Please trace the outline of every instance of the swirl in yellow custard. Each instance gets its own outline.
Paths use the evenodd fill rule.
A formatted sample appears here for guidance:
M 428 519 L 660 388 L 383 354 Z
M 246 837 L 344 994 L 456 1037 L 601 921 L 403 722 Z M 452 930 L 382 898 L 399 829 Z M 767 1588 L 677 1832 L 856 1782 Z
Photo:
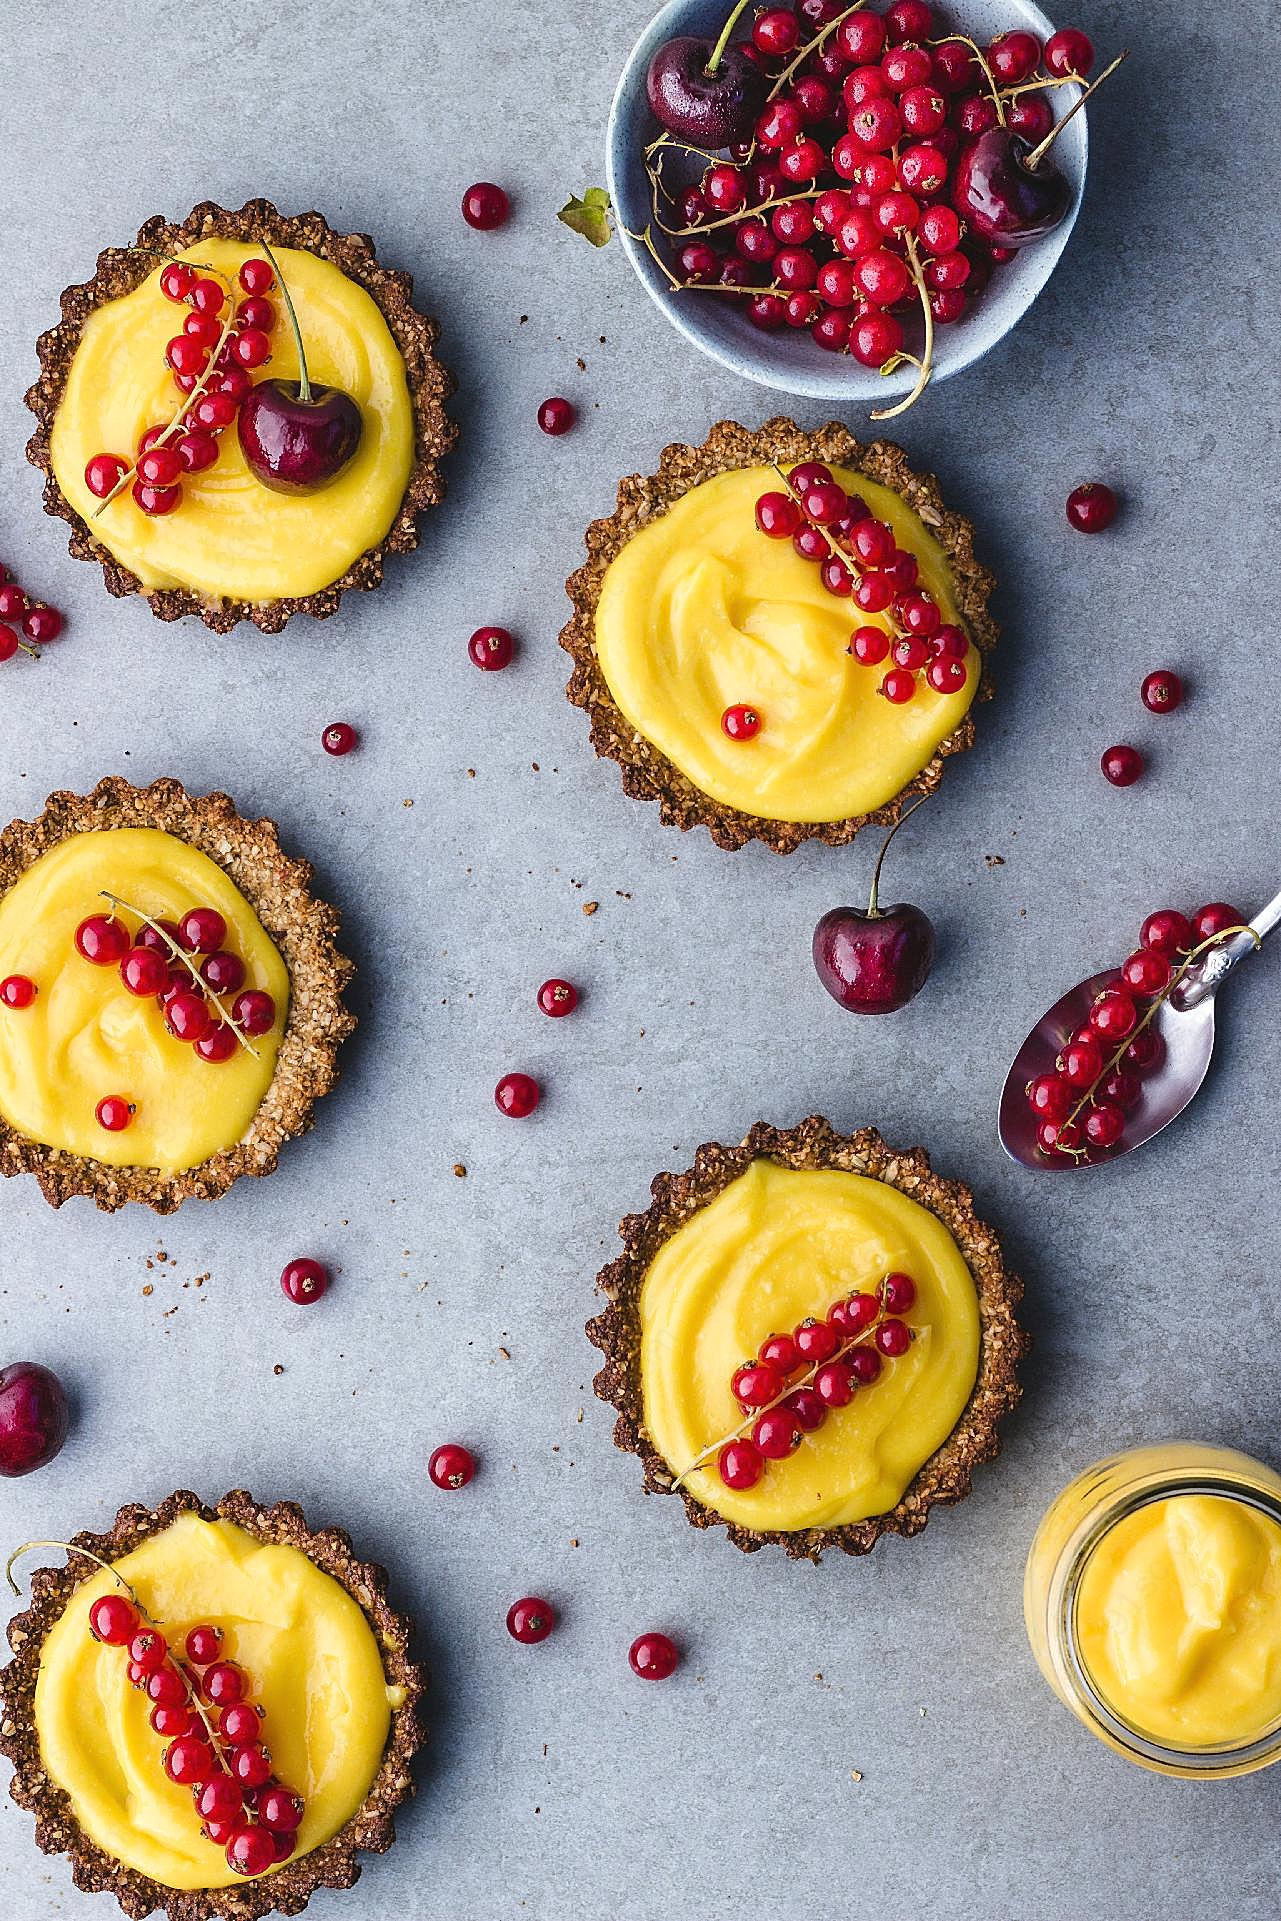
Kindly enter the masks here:
M 1188 1493 L 1147 1502 L 1112 1525 L 1090 1552 L 1077 1591 L 1075 1625 L 1080 1656 L 1098 1693 L 1118 1717 L 1153 1742 L 1180 1750 L 1247 1745 L 1281 1724 L 1281 1527 L 1271 1515 L 1233 1496 Z
M 894 706 L 877 692 L 884 670 L 860 666 L 847 651 L 855 624 L 887 625 L 824 590 L 818 566 L 797 556 L 790 542 L 766 538 L 755 526 L 755 500 L 781 484 L 772 468 L 735 469 L 698 485 L 634 535 L 606 571 L 596 613 L 596 652 L 604 679 L 626 718 L 706 795 L 741 812 L 797 823 L 835 821 L 870 811 L 889 801 L 930 762 L 938 746 L 957 729 L 978 690 L 978 661 L 971 649 L 965 686 L 943 697 L 921 683 L 913 700 Z M 938 602 L 945 622 L 961 625 L 945 554 L 915 512 L 894 492 L 848 469 L 833 468 L 834 477 L 892 527 L 897 544 L 918 558 L 920 582 Z M 748 741 L 730 741 L 720 726 L 725 709 L 745 702 L 762 716 L 761 732 Z
M 974 1279 L 950 1232 L 934 1214 L 884 1182 L 842 1171 L 793 1170 L 761 1158 L 672 1234 L 649 1267 L 639 1298 L 643 1422 L 658 1452 L 677 1474 L 744 1419 L 729 1385 L 734 1371 L 772 1332 L 788 1332 L 807 1316 L 823 1319 L 834 1300 L 855 1291 L 872 1291 L 888 1271 L 905 1272 L 917 1285 L 913 1346 L 783 1461 L 771 1461 L 754 1489 L 736 1492 L 723 1485 L 713 1458 L 684 1482 L 693 1498 L 747 1529 L 785 1531 L 846 1525 L 887 1512 L 956 1425 L 972 1390 L 978 1368 L 980 1327 Z
M 260 1542 L 234 1524 L 186 1515 L 114 1564 L 172 1645 L 180 1648 L 189 1628 L 205 1622 L 225 1629 L 225 1655 L 242 1665 L 250 1678 L 251 1697 L 266 1710 L 264 1733 L 278 1777 L 306 1799 L 296 1852 L 303 1855 L 332 1837 L 363 1804 L 380 1763 L 398 1690 L 388 1686 L 375 1634 L 353 1597 L 295 1547 Z M 171 1783 L 163 1769 L 164 1742 L 149 1726 L 150 1700 L 128 1683 L 126 1649 L 98 1644 L 89 1629 L 89 1610 L 99 1595 L 120 1590 L 106 1571 L 78 1587 L 42 1647 L 34 1713 L 44 1767 L 70 1798 L 72 1811 L 85 1834 L 115 1860 L 172 1888 L 209 1890 L 240 1881 L 221 1848 L 204 1839 L 190 1788 Z
M 131 461 L 145 429 L 169 421 L 182 400 L 165 360 L 167 340 L 181 332 L 187 307 L 167 300 L 159 288 L 163 262 L 133 292 L 94 311 L 85 325 L 54 420 L 50 447 L 54 474 L 65 497 L 102 544 L 150 590 L 186 588 L 212 599 L 227 598 L 258 604 L 315 593 L 342 577 L 355 560 L 385 537 L 397 513 L 412 469 L 415 434 L 405 363 L 378 306 L 367 292 L 328 261 L 302 250 L 280 249 L 276 254 L 298 313 L 312 382 L 343 388 L 360 405 L 365 431 L 354 459 L 329 486 L 295 497 L 266 489 L 246 466 L 234 424 L 221 435 L 219 461 L 204 472 L 183 477 L 183 502 L 166 516 L 147 517 L 127 490 L 104 509 L 85 484 L 85 464 L 98 452 L 114 452 Z M 237 289 L 238 268 L 262 249 L 210 236 L 176 257 L 220 269 Z M 258 377 L 298 379 L 298 359 L 278 291 L 272 298 L 280 310 L 272 338 L 272 358 Z
M 168 1171 L 191 1168 L 244 1138 L 270 1085 L 288 1011 L 289 977 L 283 960 L 247 901 L 223 869 L 192 845 L 156 829 L 122 829 L 76 835 L 43 854 L 0 902 L 0 978 L 19 973 L 36 982 L 37 998 L 25 1010 L 0 1009 L 0 1115 L 27 1138 L 111 1165 L 152 1167 Z M 246 988 L 266 990 L 276 1002 L 276 1026 L 222 1063 L 207 1063 L 170 1034 L 154 997 L 137 998 L 125 988 L 117 968 L 87 963 L 73 943 L 81 919 L 110 910 L 99 891 L 106 889 L 154 919 L 180 920 L 194 906 L 216 907 L 228 924 L 227 946 L 245 962 Z M 97 1124 L 95 1107 L 106 1095 L 122 1095 L 137 1108 L 128 1129 L 112 1133 Z M 135 916 L 122 916 L 135 933 Z

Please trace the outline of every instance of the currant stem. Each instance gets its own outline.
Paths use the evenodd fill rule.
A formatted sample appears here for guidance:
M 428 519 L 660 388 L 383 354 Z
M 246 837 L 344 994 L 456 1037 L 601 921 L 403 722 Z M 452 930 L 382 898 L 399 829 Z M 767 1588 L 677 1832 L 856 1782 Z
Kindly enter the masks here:
M 260 244 L 274 270 L 278 287 L 284 302 L 299 361 L 299 400 L 305 404 L 311 401 L 312 393 L 305 350 L 300 326 L 292 298 L 278 262 L 269 244 L 264 239 Z
M 877 421 L 891 419 L 909 410 L 921 396 L 931 378 L 934 342 L 934 323 L 933 312 L 914 236 L 910 234 L 904 235 L 909 263 L 922 307 L 924 328 L 924 340 L 921 358 L 913 363 L 917 366 L 917 378 L 910 392 L 902 400 L 891 407 L 872 411 L 870 417 Z
M 144 1616 L 146 1612 L 134 1588 L 112 1565 L 91 1552 L 72 1543 L 50 1539 L 25 1542 L 9 1556 L 5 1566 L 5 1574 L 10 1588 L 15 1596 L 21 1597 L 21 1590 L 12 1573 L 15 1564 L 23 1555 L 36 1550 L 55 1549 L 83 1557 L 110 1574 Z
M 947 41 L 960 41 L 970 49 L 982 69 L 1001 127 L 1006 125 L 1006 115 L 1003 95 L 997 85 L 995 77 L 984 51 L 973 39 L 961 33 L 953 32 L 944 36 L 942 40 L 934 40 L 930 45 L 940 45 Z
M 1025 165 L 1030 170 L 1035 170 L 1058 136 L 1103 84 L 1121 65 L 1128 57 L 1130 51 L 1125 48 L 1083 92 L 1066 114 L 1056 124 L 1037 147 L 1026 158 Z
M 99 896 L 108 900 L 113 910 L 112 919 L 117 909 L 133 914 L 164 941 L 172 956 L 185 966 L 197 987 L 207 996 L 217 1010 L 220 1018 L 233 1032 L 240 1043 L 253 1058 L 260 1059 L 258 1051 L 254 1049 L 219 995 L 210 987 L 188 954 L 168 933 L 160 924 L 131 903 L 103 888 Z
M 799 49 L 775 81 L 767 97 L 771 101 L 776 98 L 798 70 L 851 15 L 864 9 L 867 0 L 854 0 L 854 3 L 823 26 L 811 40 Z
M 738 0 L 726 21 L 716 42 L 704 72 L 710 76 L 716 73 L 734 27 L 750 0 Z
M 891 828 L 882 845 L 873 873 L 867 914 L 869 919 L 881 918 L 878 892 L 882 866 L 887 852 L 892 841 L 900 829 L 916 810 L 931 796 L 928 792 L 918 797 Z

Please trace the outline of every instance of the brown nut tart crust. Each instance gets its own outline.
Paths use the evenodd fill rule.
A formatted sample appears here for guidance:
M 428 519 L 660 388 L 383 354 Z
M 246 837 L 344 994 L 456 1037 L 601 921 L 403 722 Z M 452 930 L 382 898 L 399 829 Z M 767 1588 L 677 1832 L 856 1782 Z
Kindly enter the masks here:
M 122 1506 L 107 1533 L 80 1532 L 69 1545 L 108 1562 L 118 1559 L 186 1513 L 232 1522 L 260 1541 L 296 1547 L 352 1595 L 375 1633 L 388 1683 L 405 1691 L 402 1704 L 394 1709 L 384 1758 L 364 1804 L 327 1843 L 244 1885 L 207 1890 L 176 1890 L 116 1861 L 83 1834 L 65 1792 L 44 1772 L 33 1711 L 43 1643 L 77 1587 L 100 1571 L 93 1561 L 74 1553 L 63 1567 L 36 1569 L 30 1578 L 31 1605 L 11 1621 L 7 1634 L 15 1658 L 0 1671 L 0 1750 L 15 1767 L 9 1793 L 17 1804 L 35 1813 L 37 1845 L 47 1854 L 68 1853 L 75 1885 L 84 1892 L 112 1892 L 126 1915 L 140 1919 L 163 1907 L 172 1921 L 253 1921 L 270 1914 L 297 1915 L 318 1887 L 348 1888 L 359 1879 L 358 1851 L 385 1852 L 395 1839 L 393 1811 L 415 1791 L 409 1764 L 426 1736 L 420 1707 L 427 1685 L 426 1669 L 409 1655 L 413 1621 L 393 1610 L 387 1599 L 388 1574 L 382 1566 L 359 1559 L 343 1529 L 310 1530 L 300 1508 L 290 1501 L 263 1508 L 244 1490 L 233 1490 L 211 1508 L 190 1492 L 180 1489 L 152 1510 L 137 1504 Z
M 848 843 L 865 824 L 896 824 L 912 801 L 938 787 L 946 758 L 970 748 L 976 735 L 971 710 L 925 766 L 891 801 L 871 812 L 832 822 L 787 822 L 744 813 L 716 801 L 699 788 L 627 720 L 615 702 L 598 663 L 594 624 L 601 587 L 609 566 L 636 533 L 695 487 L 727 471 L 774 462 L 787 464 L 813 459 L 849 467 L 892 489 L 919 515 L 947 555 L 957 602 L 982 665 L 977 701 L 992 696 L 988 659 L 1000 631 L 987 608 L 995 577 L 975 558 L 973 524 L 945 506 L 934 475 L 914 473 L 902 448 L 890 442 L 861 443 L 835 420 L 811 432 L 785 416 L 775 416 L 755 431 L 728 420 L 716 424 L 701 447 L 676 442 L 664 448 L 656 475 L 621 478 L 614 516 L 592 522 L 585 535 L 588 559 L 565 583 L 575 611 L 558 638 L 575 663 L 566 691 L 571 702 L 588 712 L 595 753 L 619 762 L 624 792 L 637 799 L 658 800 L 662 822 L 686 830 L 702 824 L 718 846 L 734 851 L 755 838 L 782 855 L 815 838 L 834 846 Z
M 258 198 L 233 211 L 205 200 L 178 224 L 156 215 L 142 224 L 133 247 L 110 247 L 100 253 L 92 280 L 63 290 L 60 321 L 36 343 L 42 372 L 24 399 L 39 423 L 26 448 L 28 459 L 45 474 L 44 511 L 69 523 L 71 556 L 100 563 L 107 589 L 114 597 L 142 594 L 157 617 L 168 622 L 192 613 L 219 634 L 247 619 L 265 633 L 278 633 L 295 612 L 329 618 L 347 589 L 371 590 L 381 583 L 386 555 L 412 551 L 418 542 L 417 514 L 445 498 L 440 463 L 456 442 L 459 431 L 444 409 L 456 382 L 436 358 L 438 322 L 414 309 L 412 276 L 380 264 L 369 235 L 334 233 L 318 212 L 282 216 L 270 201 Z M 330 261 L 369 293 L 382 313 L 404 360 L 415 423 L 415 460 L 400 508 L 384 540 L 360 556 L 340 579 L 313 594 L 256 604 L 226 599 L 209 600 L 187 588 L 149 590 L 103 545 L 62 493 L 52 469 L 50 442 L 53 423 L 86 321 L 95 309 L 133 291 L 157 266 L 156 254 L 171 254 L 210 236 L 302 249 Z
M 74 1195 L 90 1195 L 102 1211 L 115 1211 L 131 1201 L 148 1204 L 158 1214 L 172 1213 L 186 1198 L 216 1199 L 240 1176 L 274 1173 L 282 1144 L 312 1127 L 315 1101 L 332 1088 L 338 1077 L 336 1050 L 357 1024 L 341 998 L 355 967 L 334 945 L 341 921 L 335 908 L 313 897 L 311 864 L 283 853 L 274 821 L 241 819 L 227 794 L 190 797 L 176 778 L 162 778 L 140 789 L 118 776 L 108 776 L 87 797 L 56 791 L 35 822 L 15 821 L 0 832 L 0 898 L 52 847 L 87 832 L 146 827 L 163 830 L 199 849 L 226 872 L 247 899 L 285 961 L 290 977 L 290 1011 L 271 1083 L 245 1138 L 193 1168 L 169 1172 L 145 1167 L 115 1167 L 54 1148 L 20 1133 L 0 1115 L 0 1176 L 31 1173 L 54 1208 Z
M 651 1207 L 620 1222 L 624 1253 L 600 1271 L 596 1283 L 610 1305 L 587 1324 L 587 1336 L 606 1358 L 592 1385 L 598 1397 L 617 1408 L 614 1445 L 641 1457 L 646 1492 L 670 1493 L 675 1476 L 671 1465 L 657 1453 L 643 1423 L 638 1303 L 643 1282 L 661 1246 L 690 1218 L 740 1176 L 755 1159 L 767 1158 L 791 1169 L 836 1169 L 868 1176 L 896 1188 L 936 1215 L 950 1231 L 971 1270 L 978 1298 L 981 1332 L 979 1370 L 970 1398 L 946 1443 L 922 1466 L 893 1510 L 850 1525 L 792 1531 L 745 1529 L 698 1502 L 684 1487 L 678 1488 L 689 1523 L 701 1529 L 724 1526 L 731 1542 L 746 1553 L 777 1543 L 790 1558 L 817 1561 L 827 1548 L 863 1556 L 884 1534 L 915 1535 L 925 1527 L 933 1505 L 960 1502 L 971 1490 L 973 1469 L 1000 1453 L 999 1422 L 1022 1397 L 1016 1371 L 1031 1342 L 1015 1317 L 1024 1287 L 1006 1267 L 995 1231 L 976 1217 L 968 1186 L 935 1174 L 923 1149 L 900 1152 L 888 1146 L 874 1127 L 843 1136 L 817 1115 L 793 1127 L 780 1129 L 758 1121 L 737 1148 L 713 1142 L 698 1148 L 692 1168 L 679 1175 L 661 1173 L 653 1180 Z

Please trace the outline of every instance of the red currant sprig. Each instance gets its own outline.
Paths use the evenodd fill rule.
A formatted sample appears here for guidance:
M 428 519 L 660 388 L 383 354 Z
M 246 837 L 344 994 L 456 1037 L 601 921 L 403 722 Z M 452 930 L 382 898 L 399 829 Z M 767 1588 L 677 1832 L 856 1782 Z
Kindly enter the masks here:
M 756 1356 L 735 1370 L 730 1389 L 748 1415 L 732 1433 L 707 1445 L 671 1484 L 674 1490 L 715 1454 L 722 1483 L 738 1492 L 756 1486 L 770 1460 L 786 1459 L 802 1444 L 805 1433 L 817 1430 L 830 1412 L 848 1405 L 859 1388 L 874 1384 L 885 1360 L 905 1355 L 919 1332 L 902 1319 L 916 1302 L 917 1288 L 908 1274 L 885 1274 L 874 1293 L 857 1292 L 834 1301 L 823 1321 L 808 1317 L 789 1333 L 771 1333 L 761 1344 Z
M 4 565 L 0 563 L 0 663 L 10 660 L 20 651 L 38 659 L 41 646 L 56 639 L 63 629 L 63 618 L 59 611 L 50 605 L 32 599 Z
M 1047 1158 L 1067 1157 L 1088 1161 L 1093 1151 L 1104 1153 L 1122 1144 L 1127 1114 L 1141 1098 L 1141 1080 L 1161 1066 L 1165 1051 L 1162 1037 L 1152 1024 L 1159 1010 L 1208 951 L 1236 933 L 1249 930 L 1236 908 L 1218 901 L 1201 908 L 1191 919 L 1174 909 L 1163 909 L 1144 920 L 1139 946 L 1095 998 L 1085 1025 L 1066 1037 L 1052 1068 L 1030 1079 L 1024 1092 L 1037 1118 L 1037 1146 Z

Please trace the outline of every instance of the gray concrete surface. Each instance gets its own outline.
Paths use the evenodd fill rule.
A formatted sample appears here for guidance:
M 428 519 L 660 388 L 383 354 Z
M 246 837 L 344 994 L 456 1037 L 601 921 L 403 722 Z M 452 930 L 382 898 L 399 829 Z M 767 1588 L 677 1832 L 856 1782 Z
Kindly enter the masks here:
M 817 915 L 864 890 L 873 849 L 727 856 L 625 799 L 562 696 L 562 580 L 618 478 L 724 415 L 760 420 L 771 396 L 722 376 L 679 344 L 613 249 L 598 258 L 552 219 L 564 195 L 596 180 L 611 81 L 647 13 L 642 0 L 562 7 L 158 6 L 123 0 L 114 8 L 9 6 L 2 124 L 6 299 L 0 305 L 0 553 L 69 610 L 70 633 L 38 666 L 4 666 L 0 817 L 35 813 L 51 788 L 170 772 L 274 817 L 344 911 L 362 1021 L 339 1089 L 275 1178 L 166 1220 L 47 1207 L 29 1182 L 4 1187 L 0 1359 L 41 1358 L 75 1389 L 75 1434 L 54 1466 L 0 1492 L 4 1543 L 101 1523 L 123 1499 L 242 1484 L 348 1526 L 419 1615 L 434 1676 L 432 1749 L 397 1845 L 349 1892 L 317 1896 L 316 1921 L 667 1921 L 828 1912 L 929 1921 L 1261 1921 L 1277 1912 L 1279 1775 L 1202 1788 L 1149 1778 L 1109 1755 L 1055 1705 L 1030 1661 L 1020 1619 L 1021 1564 L 1038 1515 L 1069 1473 L 1114 1445 L 1185 1431 L 1281 1457 L 1273 1308 L 1278 1262 L 1278 953 L 1244 967 L 1224 1012 L 1221 1063 L 1194 1116 L 1126 1165 L 1063 1183 L 1006 1164 L 992 1130 L 1005 1060 L 1049 995 L 1127 947 L 1145 910 L 1224 894 L 1253 906 L 1277 887 L 1274 586 L 1279 325 L 1264 228 L 1274 124 L 1266 9 L 1083 4 L 1080 24 L 1135 56 L 1096 111 L 1087 209 L 1055 280 L 1014 338 L 902 422 L 901 440 L 975 519 L 1001 582 L 999 688 L 973 751 L 901 841 L 889 882 L 936 918 L 937 973 L 910 1013 L 860 1025 L 822 995 L 807 956 Z M 942 1169 L 969 1177 L 1026 1275 L 1036 1350 L 1004 1457 L 921 1539 L 817 1570 L 740 1556 L 639 1492 L 635 1462 L 614 1454 L 581 1329 L 618 1217 L 701 1141 L 816 1110 L 928 1146 Z M 441 316 L 463 434 L 446 504 L 379 594 L 273 640 L 159 625 L 70 560 L 22 456 L 35 335 L 56 316 L 58 291 L 151 213 L 260 193 L 371 231 Z M 4 1912 L 15 1921 L 109 1913 L 33 1849 L 28 1816 L 3 1804 Z M 1063 496 L 1090 475 L 1125 491 L 1125 519 L 1096 543 L 1069 534 Z M 689 1654 L 677 1680 L 646 1689 L 626 1669 L 629 1640 L 650 1625 L 677 1633 Z M 284 1258 L 307 1249 L 342 1265 L 331 1297 L 304 1316 L 276 1288 Z M 537 1651 L 507 1641 L 503 1610 L 531 1587 L 557 1599 L 564 1627 Z M 508 182 L 517 214 L 504 234 L 473 236 L 456 207 L 474 177 Z M 429 1448 L 457 1435 L 484 1457 L 473 1489 L 446 1500 L 424 1478 Z M 545 1106 L 520 1127 L 495 1113 L 492 1083 L 515 1065 L 546 1077 Z M 483 678 L 466 661 L 466 635 L 487 620 L 520 632 L 520 665 Z M 1136 687 L 1155 664 L 1186 671 L 1194 692 L 1177 718 L 1146 717 Z M 1150 778 L 1120 794 L 1098 776 L 1098 751 L 1128 737 L 1153 750 Z M 533 1009 L 533 988 L 552 971 L 583 984 L 582 1012 L 555 1027 Z M 536 432 L 534 406 L 557 390 L 579 401 L 581 428 L 558 443 Z M 364 730 L 362 753 L 330 762 L 318 735 L 336 717 Z

